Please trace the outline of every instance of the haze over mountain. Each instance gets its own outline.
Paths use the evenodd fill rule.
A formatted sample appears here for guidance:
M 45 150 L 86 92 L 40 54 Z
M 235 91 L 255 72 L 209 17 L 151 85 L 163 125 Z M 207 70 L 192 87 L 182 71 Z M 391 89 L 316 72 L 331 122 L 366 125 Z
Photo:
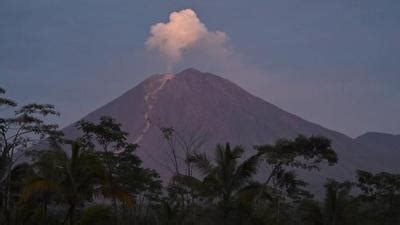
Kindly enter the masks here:
M 83 119 L 96 122 L 103 115 L 111 116 L 121 123 L 124 130 L 128 132 L 130 141 L 138 143 L 140 146 L 137 152 L 144 162 L 145 166 L 156 169 L 164 179 L 171 175 L 172 166 L 167 143 L 160 129 L 164 127 L 173 127 L 180 140 L 200 151 L 212 153 L 216 144 L 228 142 L 245 146 L 248 152 L 252 153 L 252 145 L 271 143 L 280 138 L 292 138 L 300 134 L 309 135 L 320 135 L 330 138 L 339 157 L 339 163 L 333 168 L 324 168 L 320 174 L 302 174 L 316 185 L 322 185 L 326 177 L 331 177 L 339 179 L 352 179 L 355 169 L 364 169 L 372 171 L 399 171 L 400 167 L 393 159 L 395 149 L 381 150 L 372 145 L 365 145 L 361 138 L 355 140 L 345 135 L 305 120 L 293 114 L 284 111 L 276 106 L 250 94 L 240 87 L 230 81 L 209 73 L 204 73 L 191 68 L 174 75 L 170 74 L 154 75 L 114 100 L 84 117 Z M 76 130 L 72 124 L 63 130 L 69 138 L 78 135 Z M 181 150 L 179 158 L 182 162 L 184 154 Z

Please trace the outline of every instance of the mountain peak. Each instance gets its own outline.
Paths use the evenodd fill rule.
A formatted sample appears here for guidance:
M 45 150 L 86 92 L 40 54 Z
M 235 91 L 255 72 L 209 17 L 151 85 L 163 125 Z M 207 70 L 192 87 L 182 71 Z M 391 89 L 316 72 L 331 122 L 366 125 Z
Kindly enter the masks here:
M 204 73 L 192 67 L 188 68 L 182 71 L 175 75 L 179 75 L 194 74 L 204 74 Z

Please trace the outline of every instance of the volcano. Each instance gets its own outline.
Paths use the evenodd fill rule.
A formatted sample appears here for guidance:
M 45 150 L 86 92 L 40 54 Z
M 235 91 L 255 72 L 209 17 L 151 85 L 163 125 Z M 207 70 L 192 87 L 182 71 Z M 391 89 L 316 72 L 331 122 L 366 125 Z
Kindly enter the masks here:
M 163 74 L 153 75 L 119 97 L 84 117 L 82 119 L 95 122 L 102 116 L 106 115 L 115 118 L 129 134 L 129 141 L 139 144 L 137 155 L 143 160 L 144 166 L 158 170 L 163 179 L 170 177 L 172 173 L 171 155 L 169 151 L 171 143 L 176 145 L 179 160 L 184 161 L 185 150 L 210 153 L 214 151 L 216 144 L 229 142 L 234 145 L 241 145 L 245 147 L 249 156 L 254 150 L 251 146 L 272 143 L 280 138 L 293 138 L 300 134 L 308 136 L 315 135 L 322 135 L 332 140 L 333 146 L 339 157 L 339 163 L 333 167 L 325 167 L 318 173 L 303 173 L 304 178 L 315 185 L 322 185 L 326 178 L 345 179 L 353 179 L 356 168 L 372 171 L 399 171 L 400 167 L 392 160 L 387 160 L 391 153 L 365 145 L 345 135 L 305 120 L 259 98 L 252 95 L 237 85 L 225 79 L 210 73 L 205 73 L 191 68 L 176 74 Z M 175 130 L 175 139 L 168 143 L 164 137 L 162 129 L 168 127 Z M 71 138 L 79 134 L 72 124 L 64 129 L 66 136 Z

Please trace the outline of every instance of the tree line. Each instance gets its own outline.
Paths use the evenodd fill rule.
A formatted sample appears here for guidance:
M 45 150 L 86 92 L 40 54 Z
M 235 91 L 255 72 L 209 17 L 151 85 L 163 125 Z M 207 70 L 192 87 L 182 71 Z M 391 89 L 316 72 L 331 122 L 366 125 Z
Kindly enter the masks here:
M 94 122 L 80 121 L 75 125 L 80 135 L 73 139 L 66 139 L 49 117 L 60 115 L 51 104 L 30 104 L 19 107 L 16 102 L 4 96 L 5 90 L 0 88 L 0 187 L 0 224 L 21 225 L 63 224 L 74 225 L 104 224 L 111 225 L 200 225 L 204 224 L 243 225 L 251 224 L 260 225 L 396 225 L 400 224 L 400 175 L 386 172 L 374 173 L 358 170 L 353 181 L 325 180 L 325 196 L 315 196 L 309 190 L 307 182 L 299 175 L 299 171 L 318 171 L 324 166 L 334 166 L 338 159 L 329 139 L 321 136 L 299 136 L 293 139 L 281 139 L 272 144 L 254 146 L 254 154 L 248 155 L 242 146 L 232 146 L 228 143 L 216 146 L 212 156 L 190 149 L 196 142 L 184 142 L 184 169 L 179 168 L 175 139 L 180 134 L 172 128 L 160 128 L 169 147 L 166 151 L 171 157 L 173 176 L 167 181 L 162 182 L 157 171 L 143 167 L 141 159 L 135 154 L 138 145 L 129 142 L 128 135 L 115 119 L 105 116 Z

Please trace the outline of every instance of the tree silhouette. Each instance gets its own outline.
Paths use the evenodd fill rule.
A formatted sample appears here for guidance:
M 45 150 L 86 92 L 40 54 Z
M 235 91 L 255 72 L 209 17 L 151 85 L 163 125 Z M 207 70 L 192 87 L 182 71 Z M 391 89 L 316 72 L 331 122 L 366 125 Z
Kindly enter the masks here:
M 16 109 L 17 103 L 11 99 L 3 97 L 5 90 L 0 87 L 0 109 L 3 113 L 7 110 L 6 117 L 0 117 L 0 212 L 7 222 L 11 222 L 11 211 L 15 209 L 15 204 L 11 200 L 11 185 L 13 182 L 12 172 L 17 162 L 23 155 L 25 149 L 33 144 L 48 137 L 57 138 L 62 134 L 56 130 L 59 127 L 55 124 L 47 123 L 45 120 L 47 116 L 56 116 L 60 114 L 55 110 L 53 105 L 47 104 L 29 104 Z
M 232 149 L 228 143 L 224 146 L 218 145 L 215 151 L 214 161 L 209 160 L 205 154 L 196 154 L 190 159 L 198 170 L 203 176 L 202 183 L 208 198 L 215 203 L 222 213 L 222 220 L 223 224 L 227 224 L 230 211 L 231 211 L 234 202 L 250 183 L 252 177 L 257 171 L 258 156 L 254 156 L 247 159 L 242 162 L 240 160 L 244 152 L 243 148 L 239 146 L 233 147 Z
M 264 145 L 255 147 L 259 155 L 263 160 L 267 169 L 266 180 L 260 185 L 258 197 L 268 199 L 273 205 L 275 215 L 273 220 L 276 224 L 280 224 L 281 216 L 281 204 L 287 199 L 297 200 L 306 197 L 311 197 L 310 193 L 305 188 L 308 184 L 298 177 L 295 169 L 312 170 L 319 170 L 322 163 L 326 162 L 329 165 L 334 165 L 337 161 L 337 156 L 335 152 L 331 147 L 331 141 L 323 137 L 307 137 L 300 135 L 293 140 L 285 139 L 280 139 L 273 145 Z

